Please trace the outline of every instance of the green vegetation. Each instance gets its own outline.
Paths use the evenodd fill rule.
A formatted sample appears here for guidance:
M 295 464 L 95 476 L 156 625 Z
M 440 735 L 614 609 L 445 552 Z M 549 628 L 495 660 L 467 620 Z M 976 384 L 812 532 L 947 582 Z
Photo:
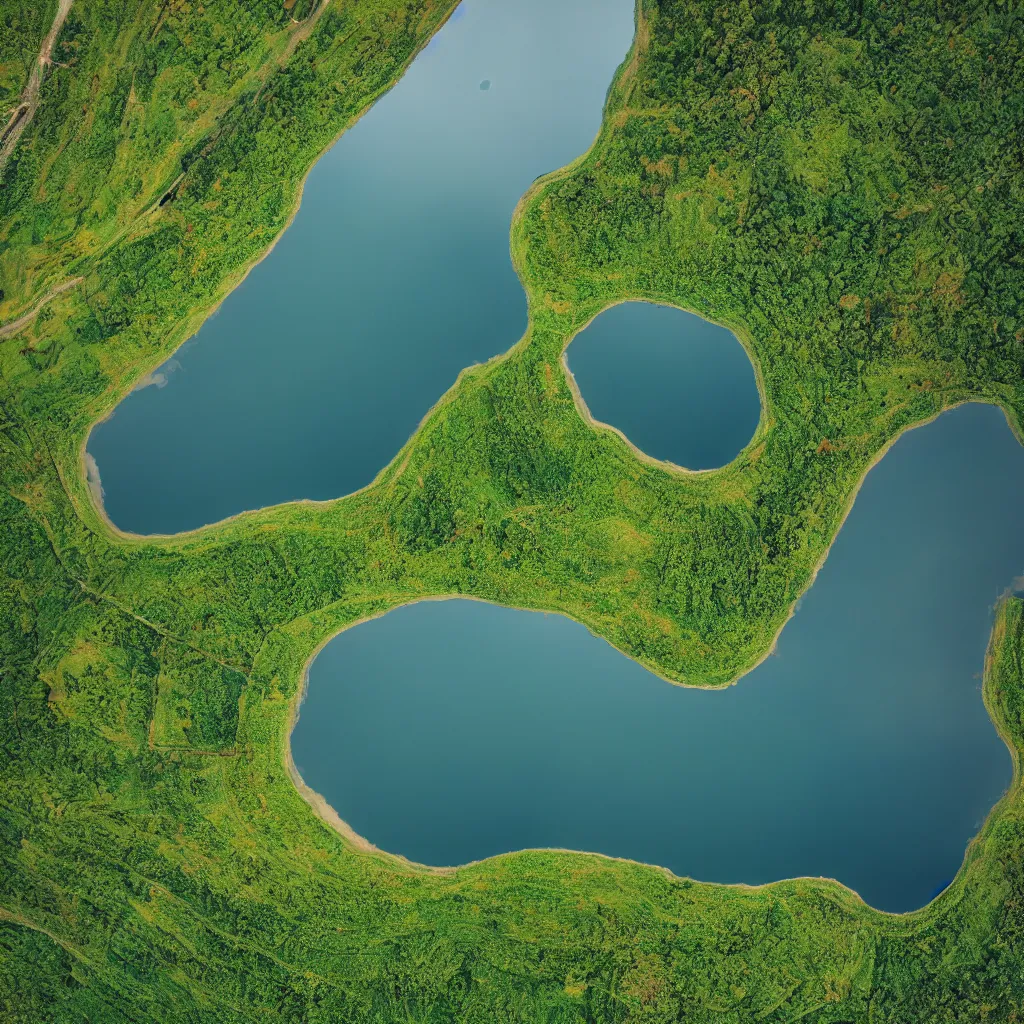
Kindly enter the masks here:
M 1020 251 L 1024 23 L 1013 4 L 847 0 L 717 5 L 705 0 L 641 0 L 636 44 L 610 93 L 603 132 L 587 157 L 536 185 L 517 212 L 512 249 L 530 298 L 530 333 L 507 357 L 466 372 L 372 489 L 338 502 L 267 509 L 182 538 L 118 537 L 91 505 L 80 454 L 89 425 L 180 343 L 284 227 L 312 159 L 393 80 L 452 9 L 455 0 L 250 1 L 92 0 L 72 6 L 36 111 L 0 179 L 0 323 L 16 320 L 61 282 L 82 277 L 0 347 L 0 679 L 0 1012 L 10 1021 L 705 1021 L 828 1022 L 1017 1021 L 1024 1013 L 1024 810 L 1018 777 L 975 841 L 954 884 L 926 910 L 900 918 L 878 914 L 836 883 L 805 879 L 752 890 L 700 884 L 636 865 L 571 854 L 517 853 L 451 873 L 432 873 L 356 846 L 320 821 L 291 785 L 284 758 L 303 665 L 323 638 L 364 616 L 418 596 L 458 592 L 569 613 L 660 673 L 694 684 L 723 685 L 762 655 L 821 560 L 868 465 L 901 430 L 966 397 L 999 402 L 1018 426 L 1024 409 Z M 760 370 L 767 409 L 758 436 L 734 464 L 716 473 L 683 477 L 637 460 L 615 434 L 590 430 L 577 415 L 558 360 L 571 335 L 605 305 L 629 296 L 674 301 L 738 328 Z M 986 699 L 1018 762 L 1024 739 L 1024 604 L 1011 598 L 1000 607 L 986 677 Z M 0 91 L 12 109 L 53 13 L 36 1 L 0 0 Z

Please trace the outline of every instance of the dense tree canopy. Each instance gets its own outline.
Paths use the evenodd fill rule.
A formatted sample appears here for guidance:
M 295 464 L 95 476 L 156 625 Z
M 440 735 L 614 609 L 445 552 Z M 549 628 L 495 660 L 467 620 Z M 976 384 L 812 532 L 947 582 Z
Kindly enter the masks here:
M 1016 427 L 1024 410 L 1020 243 L 1024 19 L 1014 3 L 641 0 L 634 47 L 611 88 L 602 133 L 584 159 L 537 182 L 516 210 L 512 251 L 531 303 L 529 333 L 506 357 L 466 371 L 372 488 L 334 503 L 282 505 L 176 538 L 125 538 L 104 522 L 87 486 L 81 451 L 89 428 L 186 338 L 285 226 L 311 161 L 394 80 L 454 7 L 454 0 L 207 0 L 75 0 L 55 48 L 39 105 L 0 178 L 0 326 L 40 312 L 0 338 L 0 1006 L 9 1021 L 706 1021 L 827 1022 L 1014 1021 L 1024 1015 L 1024 815 L 1018 779 L 977 837 L 956 880 L 929 908 L 900 918 L 879 914 L 836 883 L 808 878 L 755 889 L 706 885 L 638 865 L 567 853 L 516 853 L 452 872 L 431 872 L 371 850 L 317 818 L 288 773 L 287 738 L 307 659 L 325 638 L 360 619 L 420 596 L 459 593 L 570 614 L 644 664 L 677 681 L 722 686 L 762 657 L 821 562 L 867 468 L 901 431 L 966 398 L 1000 403 Z M 602 308 L 629 297 L 676 303 L 736 328 L 758 369 L 765 409 L 756 437 L 732 465 L 692 476 L 638 458 L 618 436 L 583 419 L 560 364 L 565 345 Z M 1024 610 L 1011 598 L 998 612 L 984 688 L 989 709 L 1018 762 L 1024 738 Z M 0 0 L 0 98 L 13 110 L 54 12 L 39 0 Z

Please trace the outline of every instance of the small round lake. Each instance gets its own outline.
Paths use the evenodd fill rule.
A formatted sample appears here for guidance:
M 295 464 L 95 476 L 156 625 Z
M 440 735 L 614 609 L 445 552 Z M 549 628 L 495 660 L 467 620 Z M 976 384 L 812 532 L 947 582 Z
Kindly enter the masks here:
M 628 302 L 606 309 L 569 344 L 565 361 L 594 420 L 614 427 L 646 455 L 693 470 L 716 469 L 732 461 L 752 438 L 760 418 L 760 400 L 754 370 L 745 349 L 730 330 L 686 311 L 644 302 Z
M 463 368 L 509 349 L 527 328 L 526 300 L 509 256 L 509 227 L 515 204 L 536 177 L 571 162 L 588 148 L 599 129 L 604 97 L 633 36 L 633 0 L 465 0 L 402 77 L 319 161 L 307 179 L 300 209 L 280 242 L 155 378 L 161 384 L 131 393 L 92 433 L 87 446 L 100 472 L 107 514 L 122 529 L 145 534 L 188 530 L 248 510 L 294 499 L 340 497 L 368 484 L 396 453 Z
M 835 876 L 882 910 L 903 911 L 922 906 L 955 875 L 969 840 L 1011 779 L 1011 761 L 984 708 L 979 682 L 994 603 L 1024 570 L 1024 537 L 1018 521 L 1024 502 L 1024 452 L 995 408 L 968 405 L 904 436 L 870 474 L 817 580 L 780 638 L 776 654 L 736 685 L 720 692 L 682 689 L 660 680 L 567 618 L 458 600 L 410 605 L 344 632 L 328 644 L 311 666 L 308 694 L 291 741 L 299 772 L 359 833 L 386 850 L 434 865 L 450 865 L 529 847 L 567 847 L 651 862 L 704 881 L 758 883 L 801 875 Z

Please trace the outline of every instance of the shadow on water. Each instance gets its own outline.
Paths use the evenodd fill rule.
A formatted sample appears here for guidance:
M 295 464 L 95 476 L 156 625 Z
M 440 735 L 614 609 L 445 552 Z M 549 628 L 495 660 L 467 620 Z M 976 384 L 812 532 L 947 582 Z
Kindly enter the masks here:
M 1017 515 L 1024 502 L 1024 452 L 994 407 L 964 406 L 904 436 L 870 474 L 819 576 L 780 638 L 776 653 L 735 686 L 719 692 L 673 688 L 566 618 L 458 600 L 411 605 L 343 633 L 328 644 L 311 666 L 309 691 L 291 742 L 302 776 L 358 832 L 384 849 L 430 864 L 455 864 L 527 847 L 566 847 L 637 859 L 706 881 L 759 883 L 800 875 L 835 876 L 878 908 L 899 912 L 924 905 L 956 874 L 968 842 L 1011 779 L 1011 761 L 982 704 L 979 681 L 996 599 L 1024 569 L 1024 541 Z

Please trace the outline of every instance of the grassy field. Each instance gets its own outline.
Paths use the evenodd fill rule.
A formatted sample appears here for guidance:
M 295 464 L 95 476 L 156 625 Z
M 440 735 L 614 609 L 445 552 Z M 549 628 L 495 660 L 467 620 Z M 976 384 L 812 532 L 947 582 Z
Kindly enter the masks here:
M 867 468 L 903 430 L 966 398 L 1000 403 L 1018 431 L 1024 409 L 1021 215 L 1024 22 L 1008 3 L 734 3 L 641 0 L 635 45 L 610 90 L 602 132 L 588 155 L 537 183 L 515 212 L 512 253 L 530 300 L 529 333 L 508 355 L 465 372 L 371 489 L 337 502 L 267 508 L 179 538 L 120 537 L 93 506 L 81 456 L 89 427 L 188 337 L 287 224 L 312 160 L 393 81 L 454 8 L 454 0 L 295 1 L 76 0 L 55 46 L 38 107 L 0 178 L 0 325 L 16 322 L 56 288 L 81 277 L 0 343 L 0 744 L 0 1012 L 10 1021 L 830 1022 L 1015 1021 L 1024 1016 L 1024 815 L 1018 778 L 977 837 L 955 882 L 927 909 L 900 918 L 877 913 L 835 882 L 805 879 L 754 889 L 708 885 L 637 865 L 566 853 L 512 854 L 450 873 L 429 872 L 363 849 L 321 821 L 292 786 L 286 739 L 307 659 L 327 637 L 364 617 L 418 597 L 456 593 L 568 613 L 656 672 L 690 685 L 723 686 L 762 657 L 823 558 Z M 596 312 L 627 297 L 669 301 L 735 327 L 757 365 L 766 408 L 758 435 L 731 466 L 686 476 L 638 460 L 621 439 L 582 422 L 560 365 L 565 345 Z M 1024 738 L 1024 604 L 1009 598 L 999 609 L 984 684 L 989 710 L 1018 761 Z M 13 110 L 55 11 L 33 0 L 0 0 L 0 98 Z

